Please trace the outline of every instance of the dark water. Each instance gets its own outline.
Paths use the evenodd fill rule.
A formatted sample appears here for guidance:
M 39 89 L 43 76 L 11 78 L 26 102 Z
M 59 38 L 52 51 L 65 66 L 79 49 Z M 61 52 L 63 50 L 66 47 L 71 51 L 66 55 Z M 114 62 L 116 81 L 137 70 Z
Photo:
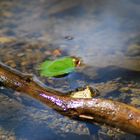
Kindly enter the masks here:
M 134 104 L 133 99 L 139 99 L 140 75 L 140 0 L 89 0 L 29 0 L 0 0 L 0 36 L 12 37 L 16 38 L 16 42 L 9 44 L 0 44 L 0 60 L 22 71 L 31 72 L 35 74 L 39 74 L 35 71 L 35 67 L 41 62 L 48 57 L 55 58 L 48 54 L 48 49 L 51 53 L 56 49 L 61 50 L 62 56 L 69 55 L 81 57 L 85 65 L 80 69 L 63 78 L 42 79 L 49 87 L 57 89 L 64 92 L 67 92 L 83 86 L 88 85 L 95 87 L 101 92 L 100 97 L 109 98 L 136 105 L 138 108 L 140 105 L 138 102 Z M 13 91 L 6 89 L 0 89 L 1 94 L 0 103 L 3 107 L 0 113 L 0 127 L 7 133 L 12 133 L 17 139 L 38 140 L 71 139 L 89 140 L 94 139 L 139 139 L 139 137 L 134 135 L 124 133 L 124 134 L 115 131 L 107 127 L 98 127 L 100 126 L 70 120 L 56 113 L 42 104 L 27 97 L 17 97 Z M 121 92 L 121 88 L 127 88 L 129 90 Z M 23 57 L 17 56 L 21 53 L 24 53 Z M 24 66 L 22 62 L 28 62 Z

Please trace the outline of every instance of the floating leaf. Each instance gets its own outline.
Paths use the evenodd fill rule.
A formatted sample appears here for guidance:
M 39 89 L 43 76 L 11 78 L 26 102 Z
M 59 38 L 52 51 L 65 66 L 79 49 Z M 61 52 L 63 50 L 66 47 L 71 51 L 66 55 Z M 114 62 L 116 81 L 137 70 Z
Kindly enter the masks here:
M 74 92 L 71 93 L 70 97 L 75 98 L 92 98 L 96 95 L 95 91 L 90 87 L 88 86 L 84 89 L 82 89 L 78 91 Z
M 49 77 L 54 77 L 59 76 L 70 73 L 70 72 L 74 71 L 78 61 L 77 62 L 77 58 L 71 57 L 62 57 L 64 58 L 60 58 L 56 60 L 50 61 L 52 60 L 47 60 L 41 64 L 39 68 L 40 72 L 41 77 L 42 76 Z

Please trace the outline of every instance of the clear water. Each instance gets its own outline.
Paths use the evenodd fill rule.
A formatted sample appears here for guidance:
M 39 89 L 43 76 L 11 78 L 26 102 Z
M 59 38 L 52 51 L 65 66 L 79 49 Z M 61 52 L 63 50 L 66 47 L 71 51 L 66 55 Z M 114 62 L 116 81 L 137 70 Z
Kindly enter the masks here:
M 113 81 L 114 79 L 121 78 L 121 81 L 127 83 L 135 83 L 140 84 L 140 31 L 140 0 L 117 0 L 119 1 L 111 0 L 88 0 L 90 1 L 82 0 L 29 0 L 31 1 L 25 0 L 0 0 L 0 36 L 8 36 L 18 38 L 19 41 L 26 42 L 43 42 L 42 52 L 43 60 L 45 56 L 44 51 L 48 45 L 51 49 L 56 48 L 60 49 L 65 55 L 69 55 L 81 57 L 81 58 L 85 64 L 84 68 L 63 78 L 49 80 L 45 80 L 45 83 L 50 87 L 66 92 L 87 85 L 95 86 L 97 84 L 105 84 L 109 81 Z M 7 102 L 8 106 L 4 105 L 5 109 L 1 109 L 0 116 L 0 127 L 8 133 L 12 131 L 17 139 L 38 140 L 70 139 L 78 139 L 82 140 L 97 139 L 110 139 L 113 137 L 103 134 L 107 131 L 101 130 L 98 126 L 80 122 L 76 122 L 60 115 L 38 102 L 23 96 L 20 99 L 13 95 L 13 91 L 6 89 L 0 89 L 1 95 L 1 106 Z M 123 97 L 117 89 L 107 94 L 100 95 L 101 97 L 118 99 L 127 103 L 130 97 L 126 93 Z M 20 47 L 25 45 L 23 44 L 15 44 L 17 45 L 6 46 L 13 54 L 20 53 Z M 140 137 L 129 134 L 123 134 L 112 138 L 125 139 L 138 139 Z M 1 61 L 8 59 L 6 53 L 5 55 L 1 54 Z M 75 129 L 76 126 L 85 128 L 85 132 Z M 68 133 L 64 130 L 67 124 L 69 127 Z M 18 64 L 16 69 L 20 69 L 20 64 Z M 6 99 L 5 103 L 2 103 L 3 99 Z M 4 49 L 2 44 L 0 50 Z M 99 131 L 105 132 L 98 134 Z M 29 70 L 33 67 L 30 65 Z M 58 126 L 54 124 L 58 122 Z M 116 96 L 116 91 L 119 95 Z M 8 102 L 11 98 L 11 103 Z

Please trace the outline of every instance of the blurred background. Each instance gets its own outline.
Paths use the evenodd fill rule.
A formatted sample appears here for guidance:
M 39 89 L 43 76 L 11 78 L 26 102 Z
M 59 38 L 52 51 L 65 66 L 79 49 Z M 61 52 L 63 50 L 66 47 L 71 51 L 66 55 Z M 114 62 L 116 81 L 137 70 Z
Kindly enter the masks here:
M 0 41 L 0 61 L 22 72 L 32 73 L 38 76 L 40 80 L 46 84 L 50 88 L 61 91 L 65 94 L 78 88 L 88 85 L 101 91 L 99 97 L 113 99 L 133 105 L 139 108 L 140 106 L 140 23 L 140 0 L 88 0 L 4 0 L 0 0 L 0 37 L 8 38 L 12 41 L 4 42 Z M 120 139 L 133 140 L 140 139 L 140 137 L 122 132 L 119 130 L 104 125 L 100 126 L 96 124 L 91 124 L 79 121 L 71 120 L 58 114 L 54 111 L 35 100 L 14 91 L 1 87 L 0 90 L 0 139 L 5 140 L 61 140 L 66 139 L 89 140 Z M 40 63 L 47 59 L 55 59 L 63 56 L 73 56 L 80 57 L 84 64 L 83 66 L 76 71 L 64 77 L 58 78 L 42 78 L 38 73 L 37 68 Z

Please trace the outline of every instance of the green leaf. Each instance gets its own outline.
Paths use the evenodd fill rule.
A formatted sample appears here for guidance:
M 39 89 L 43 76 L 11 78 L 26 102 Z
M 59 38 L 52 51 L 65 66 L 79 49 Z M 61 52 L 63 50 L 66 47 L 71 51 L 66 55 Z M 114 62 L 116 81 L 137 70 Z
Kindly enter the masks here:
M 41 64 L 39 68 L 40 72 L 40 74 L 41 76 L 50 77 L 60 76 L 66 74 L 67 74 L 75 70 L 75 66 L 76 66 L 75 62 L 75 58 L 73 57 L 62 57 L 64 58 L 60 58 L 56 60 L 50 61 L 52 60 L 47 60 Z

